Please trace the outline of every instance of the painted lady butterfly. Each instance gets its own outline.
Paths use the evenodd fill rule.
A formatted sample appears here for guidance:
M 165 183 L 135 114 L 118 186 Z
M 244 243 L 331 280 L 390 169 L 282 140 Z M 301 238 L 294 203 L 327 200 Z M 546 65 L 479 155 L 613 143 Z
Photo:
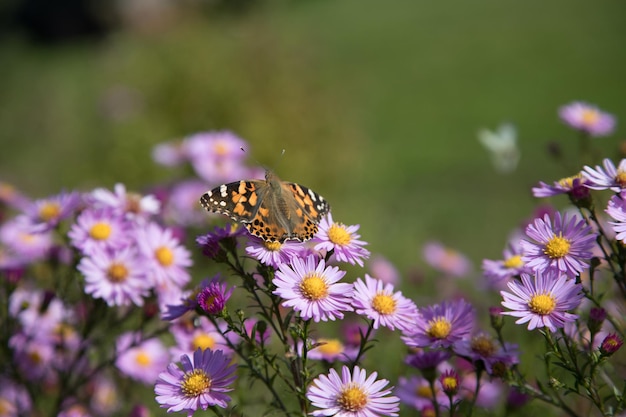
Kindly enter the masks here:
M 201 197 L 200 202 L 206 210 L 227 215 L 234 220 L 243 224 L 251 234 L 269 242 L 282 242 L 288 239 L 303 241 L 309 240 L 317 233 L 319 220 L 329 211 L 330 207 L 324 198 L 311 190 L 299 184 L 281 181 L 274 173 L 268 170 L 265 175 L 265 180 L 245 180 L 221 185 L 206 193 Z

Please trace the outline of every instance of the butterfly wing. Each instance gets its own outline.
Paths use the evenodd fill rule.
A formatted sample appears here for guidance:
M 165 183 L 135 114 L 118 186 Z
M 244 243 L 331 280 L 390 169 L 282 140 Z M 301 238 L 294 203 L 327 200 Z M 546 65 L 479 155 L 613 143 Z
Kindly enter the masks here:
M 226 215 L 237 222 L 248 223 L 252 221 L 256 215 L 262 202 L 265 192 L 266 185 L 264 181 L 252 180 L 243 180 L 241 181 L 224 184 L 209 191 L 200 198 L 200 203 L 206 210 Z
M 293 198 L 292 202 L 294 206 L 290 211 L 296 214 L 297 221 L 291 223 L 289 238 L 304 241 L 311 239 L 317 233 L 318 229 L 317 224 L 321 221 L 322 217 L 328 213 L 330 209 L 328 202 L 321 196 L 310 189 L 299 184 L 285 182 L 283 186 Z

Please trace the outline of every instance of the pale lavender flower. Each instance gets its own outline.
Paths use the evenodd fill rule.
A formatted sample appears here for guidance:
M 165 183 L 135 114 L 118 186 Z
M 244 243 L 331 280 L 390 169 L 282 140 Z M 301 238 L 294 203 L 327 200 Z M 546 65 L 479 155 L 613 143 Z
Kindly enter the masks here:
M 201 316 L 192 323 L 185 321 L 179 321 L 175 323 L 169 328 L 176 344 L 170 348 L 170 354 L 174 357 L 178 357 L 185 354 L 192 355 L 198 348 L 202 349 L 221 350 L 226 353 L 231 351 L 227 341 L 223 334 L 227 331 L 227 326 L 223 322 L 219 323 L 222 328 L 217 327 L 206 318 Z
M 411 376 L 409 377 L 400 377 L 398 381 L 398 385 L 396 389 L 396 394 L 402 403 L 415 409 L 421 412 L 424 410 L 431 410 L 434 414 L 433 403 L 435 400 L 442 407 L 447 405 L 449 401 L 445 394 L 435 386 L 435 393 L 426 379 L 420 376 Z
M 385 283 L 389 283 L 397 286 L 400 282 L 400 274 L 395 266 L 388 259 L 381 255 L 374 255 L 370 260 L 368 265 L 371 275 L 375 276 L 379 279 Z
M 343 344 L 339 339 L 317 338 L 314 343 L 316 347 L 308 351 L 307 358 L 314 360 L 324 360 L 329 362 L 333 362 L 337 360 L 341 361 L 354 360 L 358 354 L 359 350 L 357 346 Z
M 262 264 L 270 266 L 277 269 L 284 263 L 289 263 L 293 257 L 300 256 L 303 254 L 304 245 L 300 242 L 289 240 L 282 242 L 272 242 L 261 239 L 254 236 L 250 236 L 245 249 L 247 254 L 259 260 Z
M 558 328 L 563 328 L 566 323 L 576 320 L 579 316 L 567 312 L 578 307 L 583 297 L 582 284 L 577 284 L 565 275 L 558 274 L 552 270 L 547 272 L 537 272 L 534 277 L 522 273 L 521 282 L 512 281 L 508 285 L 510 292 L 500 291 L 503 298 L 502 305 L 512 311 L 506 311 L 501 314 L 519 317 L 515 324 L 528 323 L 528 331 L 537 328 L 546 327 L 554 333 Z
M 503 259 L 495 260 L 484 259 L 482 265 L 483 273 L 490 285 L 496 287 L 501 283 L 514 277 L 518 277 L 522 273 L 529 273 L 532 271 L 522 259 L 524 254 L 520 243 L 510 242 L 507 248 L 504 249 L 503 254 Z
M 333 221 L 332 214 L 328 213 L 320 222 L 318 232 L 313 240 L 315 244 L 315 251 L 321 251 L 328 252 L 332 251 L 334 259 L 340 262 L 347 262 L 353 265 L 356 264 L 363 267 L 363 259 L 369 258 L 370 252 L 362 246 L 368 244 L 360 239 L 360 235 L 356 233 L 360 226 L 356 225 L 347 226 L 341 223 L 337 223 Z
M 391 395 L 391 388 L 385 388 L 390 381 L 384 379 L 376 380 L 378 374 L 374 371 L 368 378 L 365 370 L 355 366 L 352 374 L 347 366 L 343 366 L 341 378 L 333 368 L 328 375 L 321 375 L 314 380 L 307 393 L 307 397 L 311 402 L 313 406 L 321 409 L 313 411 L 310 415 L 317 416 L 361 417 L 397 416 L 399 409 L 399 398 Z
M 606 136 L 611 134 L 615 130 L 616 121 L 614 116 L 601 110 L 595 106 L 587 103 L 578 101 L 564 106 L 559 109 L 559 116 L 566 124 L 575 129 L 586 133 L 594 137 Z
M 52 342 L 52 339 L 46 335 L 38 335 L 34 337 L 21 332 L 13 333 L 8 343 L 14 355 L 14 359 L 21 376 L 30 381 L 36 381 L 40 383 L 48 383 L 54 381 L 59 377 L 52 366 L 55 355 L 55 347 Z
M 404 332 L 402 338 L 408 346 L 417 347 L 428 347 L 435 348 L 444 347 L 449 347 L 469 334 L 474 326 L 474 318 L 475 312 L 473 306 L 462 299 L 451 301 L 445 301 L 439 304 L 433 305 L 419 309 L 419 315 L 416 319 L 416 323 L 415 328 Z
M 439 349 L 433 350 L 422 350 L 420 349 L 406 357 L 404 362 L 407 364 L 416 368 L 423 372 L 426 371 L 433 371 L 441 364 L 452 356 L 449 350 L 443 350 Z
M 198 196 L 203 194 L 210 187 L 203 181 L 195 179 L 178 182 L 171 190 L 164 209 L 164 216 L 170 221 L 176 224 L 186 226 L 199 226 L 206 222 L 207 214 L 205 210 L 202 210 L 198 202 Z
M 457 250 L 447 247 L 438 242 L 427 242 L 423 248 L 423 255 L 426 262 L 432 267 L 446 274 L 457 277 L 462 277 L 468 275 L 472 270 L 472 264 L 468 258 Z
M 167 371 L 160 373 L 155 388 L 156 400 L 162 408 L 167 408 L 167 412 L 177 412 L 182 411 L 187 412 L 188 417 L 192 416 L 199 408 L 205 410 L 210 406 L 217 406 L 225 409 L 231 398 L 225 393 L 233 390 L 230 386 L 235 380 L 236 365 L 230 365 L 231 359 L 220 350 L 214 351 L 209 349 L 205 350 L 197 349 L 192 356 L 183 354 L 180 358 L 182 368 L 175 363 L 170 363 L 167 367 Z
M 488 335 L 484 333 L 479 333 L 470 338 L 457 341 L 453 347 L 453 351 L 458 355 L 469 359 L 474 362 L 482 361 L 486 370 L 490 375 L 494 373 L 494 366 L 500 366 L 500 372 L 519 362 L 519 353 L 517 345 L 506 343 L 503 348 L 498 342 Z
M 416 317 L 418 315 L 416 306 L 411 300 L 403 296 L 401 292 L 394 292 L 394 286 L 391 284 L 385 284 L 381 281 L 371 277 L 365 273 L 365 280 L 359 278 L 354 284 L 353 305 L 356 313 L 363 315 L 373 321 L 373 328 L 377 329 L 381 326 L 387 327 L 392 330 L 399 329 L 404 331 L 408 331 L 414 327 Z
M 137 193 L 128 192 L 124 184 L 119 183 L 114 186 L 113 192 L 103 188 L 96 189 L 90 194 L 90 199 L 96 208 L 110 209 L 116 215 L 125 217 L 131 220 L 147 219 L 151 216 L 159 213 L 160 209 L 160 203 L 155 196 L 151 195 L 144 196 Z
M 121 373 L 133 379 L 146 384 L 154 384 L 159 374 L 167 365 L 169 361 L 169 355 L 163 343 L 157 338 L 142 340 L 140 333 L 127 332 L 123 334 L 117 339 L 116 346 L 117 357 L 115 364 Z
M 54 243 L 53 237 L 50 231 L 34 232 L 31 226 L 18 219 L 17 217 L 8 221 L 0 226 L 0 243 L 4 244 L 20 261 L 28 263 L 44 259 L 49 255 Z
M 626 191 L 624 191 L 619 194 L 614 196 L 609 200 L 607 209 L 605 211 L 616 221 L 612 222 L 608 222 L 612 227 L 613 230 L 616 234 L 615 238 L 623 242 L 626 242 Z
M 188 283 L 191 278 L 186 268 L 192 266 L 191 254 L 180 242 L 174 235 L 172 229 L 162 227 L 155 223 L 150 222 L 136 232 L 136 241 L 140 252 L 145 258 L 150 277 L 157 285 L 170 283 L 175 285 L 181 287 Z
M 588 179 L 584 177 L 582 173 L 561 179 L 557 181 L 552 185 L 543 182 L 539 182 L 539 186 L 532 188 L 533 196 L 539 198 L 551 197 L 556 195 L 567 194 L 571 196 L 575 200 L 580 200 L 589 197 L 589 186 L 591 183 Z
M 0 181 L 0 203 L 5 204 L 10 207 L 20 211 L 24 211 L 25 210 L 32 205 L 32 201 L 25 195 L 18 190 L 12 185 L 6 182 Z
M 59 298 L 55 297 L 52 293 L 43 291 L 39 289 L 33 289 L 24 287 L 20 287 L 11 293 L 9 301 L 9 313 L 18 320 L 22 327 L 22 331 L 30 337 L 34 338 L 45 337 L 46 341 L 49 340 L 49 335 L 66 319 L 71 316 L 70 312 Z
M 585 166 L 582 173 L 587 180 L 586 187 L 597 190 L 602 190 L 609 189 L 617 193 L 626 188 L 626 159 L 622 159 L 617 167 L 614 164 L 610 159 L 606 158 L 603 161 L 603 167 L 599 166 L 592 168 L 588 166 Z
M 199 177 L 211 184 L 218 184 L 224 182 L 229 182 L 246 177 L 247 169 L 243 163 L 246 154 L 241 150 L 247 148 L 247 142 L 228 131 L 214 131 L 195 134 L 186 138 L 183 143 L 183 148 L 194 170 Z
M 537 219 L 526 228 L 526 234 L 533 241 L 522 240 L 521 243 L 524 254 L 522 259 L 528 267 L 536 271 L 557 271 L 566 274 L 571 277 L 575 277 L 587 267 L 592 256 L 592 250 L 595 244 L 596 235 L 583 219 L 574 215 L 570 216 L 566 214 L 562 216 L 557 211 L 552 222 L 549 215 L 545 215 L 543 219 Z
M 110 306 L 128 306 L 132 304 L 142 306 L 144 302 L 144 298 L 148 296 L 153 284 L 148 278 L 142 261 L 140 260 L 134 247 L 127 247 L 117 251 L 94 250 L 91 256 L 82 258 L 77 268 L 85 277 L 85 292 L 96 298 L 101 298 Z
M 170 167 L 181 165 L 188 159 L 184 152 L 182 142 L 178 141 L 173 141 L 171 142 L 166 142 L 155 145 L 152 150 L 152 159 L 158 164 Z
M 326 266 L 324 260 L 319 260 L 313 256 L 309 256 L 304 260 L 293 258 L 291 265 L 283 264 L 276 273 L 273 282 L 277 288 L 273 293 L 284 299 L 282 305 L 286 307 L 292 307 L 299 312 L 304 321 L 312 318 L 315 322 L 339 319 L 343 318 L 343 312 L 353 310 L 350 304 L 353 291 L 352 284 L 337 282 L 345 275 L 345 271 L 341 271 L 336 267 Z
M 32 204 L 24 209 L 24 214 L 18 218 L 22 221 L 29 224 L 33 233 L 42 232 L 50 230 L 57 226 L 61 221 L 71 216 L 77 209 L 81 202 L 81 195 L 77 192 L 64 192 L 47 198 L 34 201 Z
M 32 404 L 29 393 L 22 384 L 20 384 L 4 375 L 0 376 L 0 408 L 3 417 L 16 417 L 20 416 L 31 415 Z
M 82 212 L 78 217 L 68 233 L 72 245 L 85 254 L 90 255 L 99 250 L 118 250 L 128 245 L 131 241 L 128 229 L 129 227 L 126 221 L 114 214 L 111 210 L 105 209 L 93 210 L 89 209 Z

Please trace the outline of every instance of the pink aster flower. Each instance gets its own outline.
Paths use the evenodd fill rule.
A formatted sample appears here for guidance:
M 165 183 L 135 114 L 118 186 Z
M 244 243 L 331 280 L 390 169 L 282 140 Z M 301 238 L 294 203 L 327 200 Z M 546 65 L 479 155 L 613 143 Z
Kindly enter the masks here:
M 626 188 L 626 159 L 622 159 L 616 167 L 610 159 L 607 158 L 603 160 L 603 166 L 597 166 L 593 168 L 585 166 L 582 173 L 587 180 L 586 187 L 597 190 L 602 190 L 609 189 L 617 193 Z
M 366 274 L 364 280 L 359 278 L 354 284 L 353 305 L 356 313 L 366 316 L 368 319 L 373 320 L 373 328 L 377 329 L 381 326 L 387 327 L 392 330 L 397 328 L 407 331 L 413 327 L 417 314 L 417 308 L 411 300 L 403 296 L 401 292 L 394 292 L 394 286 L 391 284 L 385 284 L 381 281 L 373 278 Z
M 155 223 L 151 222 L 137 231 L 136 241 L 140 252 L 145 258 L 148 269 L 150 278 L 157 284 L 170 283 L 182 287 L 189 282 L 191 278 L 186 268 L 190 267 L 192 263 L 190 252 L 182 246 L 180 242 L 174 235 L 172 230 L 168 228 L 164 228 Z
M 462 277 L 468 275 L 472 269 L 472 264 L 468 258 L 457 250 L 447 247 L 438 242 L 430 242 L 424 245 L 423 254 L 425 261 L 434 268 L 444 273 L 457 277 Z
M 57 195 L 35 201 L 29 206 L 24 209 L 24 216 L 19 218 L 24 220 L 32 226 L 32 232 L 43 232 L 54 228 L 63 220 L 71 216 L 81 203 L 81 197 L 79 193 L 75 192 L 67 193 L 63 192 Z
M 363 259 L 367 259 L 370 255 L 369 251 L 363 247 L 367 243 L 360 240 L 360 235 L 356 233 L 360 226 L 358 225 L 347 226 L 341 223 L 336 223 L 333 221 L 332 214 L 328 213 L 321 221 L 319 225 L 319 230 L 314 239 L 315 246 L 314 250 L 328 252 L 332 251 L 334 259 L 341 262 L 347 262 L 353 265 L 356 264 L 363 267 Z
M 110 209 L 116 214 L 131 220 L 145 219 L 160 212 L 160 203 L 155 196 L 151 195 L 144 196 L 137 193 L 128 192 L 124 184 L 119 183 L 114 186 L 113 192 L 103 188 L 96 189 L 91 193 L 90 198 L 95 206 L 101 208 Z
M 576 320 L 578 316 L 567 312 L 578 307 L 583 297 L 581 284 L 577 284 L 565 275 L 560 275 L 553 271 L 547 272 L 537 272 L 534 278 L 526 274 L 522 275 L 521 282 L 512 281 L 508 285 L 510 292 L 500 291 L 503 298 L 502 305 L 512 311 L 506 311 L 501 314 L 519 317 L 515 324 L 528 323 L 528 331 L 537 328 L 546 327 L 554 333 L 558 328 L 563 328 L 566 323 Z
M 571 277 L 577 276 L 589 265 L 588 263 L 592 256 L 592 250 L 595 244 L 596 235 L 583 219 L 576 216 L 561 215 L 558 211 L 552 221 L 548 215 L 541 219 L 537 219 L 526 228 L 526 234 L 531 240 L 522 240 L 521 243 L 524 254 L 522 261 L 526 262 L 527 266 L 536 271 L 544 271 L 551 270 L 564 273 Z
M 522 273 L 529 273 L 532 271 L 525 263 L 522 258 L 524 254 L 521 245 L 511 242 L 503 252 L 503 259 L 495 260 L 484 259 L 482 265 L 483 273 L 490 285 L 496 287 L 501 283 L 514 277 L 518 277 Z
M 269 242 L 253 236 L 248 237 L 248 243 L 245 249 L 247 254 L 259 260 L 262 264 L 270 266 L 277 269 L 284 263 L 289 263 L 293 257 L 299 256 L 303 254 L 304 246 L 301 242 L 291 240 L 287 240 L 283 243 L 277 242 Z
M 462 299 L 453 301 L 449 301 L 419 309 L 420 314 L 416 319 L 416 323 L 414 328 L 404 332 L 402 338 L 408 346 L 417 347 L 429 347 L 434 348 L 451 346 L 456 342 L 467 336 L 474 326 L 474 311 L 473 306 Z
M 124 220 L 117 216 L 110 210 L 91 210 L 89 209 L 82 212 L 78 217 L 68 233 L 71 243 L 83 253 L 89 255 L 102 250 L 117 250 L 129 244 L 131 240 L 128 231 L 128 225 Z
M 235 381 L 236 365 L 229 365 L 232 360 L 220 350 L 214 351 L 209 349 L 205 350 L 197 349 L 192 356 L 183 354 L 180 358 L 181 366 L 175 363 L 170 363 L 167 367 L 167 371 L 160 373 L 155 388 L 156 400 L 162 408 L 167 408 L 167 413 L 183 411 L 190 417 L 199 409 L 205 410 L 211 406 L 226 408 L 228 402 L 232 399 L 225 393 L 233 390 L 229 386 Z
M 313 406 L 321 409 L 311 412 L 312 416 L 368 417 L 387 416 L 397 416 L 399 409 L 399 398 L 391 395 L 391 388 L 385 388 L 390 382 L 384 379 L 376 380 L 377 373 L 373 372 L 368 378 L 365 370 L 355 366 L 352 374 L 347 366 L 343 366 L 341 378 L 333 368 L 328 375 L 321 375 L 314 380 L 307 393 L 307 397 L 311 402 Z
M 553 186 L 540 181 L 539 186 L 532 188 L 533 196 L 539 198 L 551 197 L 556 195 L 567 194 L 575 200 L 580 200 L 589 197 L 589 185 L 591 185 L 590 181 L 584 177 L 582 173 L 561 179 L 557 181 L 555 181 Z
M 282 264 L 276 273 L 273 282 L 277 288 L 273 293 L 286 300 L 281 304 L 286 307 L 292 307 L 299 312 L 304 321 L 312 318 L 315 322 L 339 319 L 343 319 L 343 312 L 353 310 L 350 304 L 353 291 L 352 284 L 337 282 L 345 275 L 345 271 L 340 271 L 337 267 L 325 266 L 324 260 L 319 260 L 313 256 L 309 256 L 305 259 L 293 258 L 291 265 Z
M 131 305 L 142 306 L 153 284 L 147 278 L 143 264 L 138 257 L 134 247 L 128 247 L 121 250 L 115 251 L 95 250 L 91 256 L 82 258 L 77 268 L 85 277 L 85 292 L 96 298 L 101 298 L 110 306 L 127 306 Z
M 593 137 L 606 136 L 611 134 L 615 130 L 616 121 L 613 115 L 602 111 L 595 106 L 582 102 L 573 102 L 559 109 L 560 118 L 568 125 L 573 128 L 586 133 Z
M 166 348 L 160 340 L 156 338 L 142 340 L 139 333 L 128 332 L 121 335 L 116 342 L 116 347 L 117 357 L 115 364 L 121 373 L 135 380 L 148 384 L 153 384 L 157 379 L 159 372 L 166 367 L 169 361 L 169 355 Z
M 616 221 L 612 222 L 608 222 L 616 234 L 615 238 L 623 242 L 626 242 L 626 191 L 624 191 L 619 194 L 614 196 L 609 200 L 607 209 L 605 211 Z
M 320 338 L 314 341 L 316 347 L 308 351 L 307 358 L 314 360 L 324 360 L 329 362 L 333 362 L 337 360 L 342 361 L 353 360 L 358 355 L 359 349 L 357 346 L 343 344 L 339 339 Z
M 215 184 L 234 181 L 238 179 L 246 177 L 247 169 L 243 163 L 246 155 L 242 150 L 247 148 L 247 143 L 242 139 L 231 132 L 227 131 L 200 132 L 186 138 L 183 143 L 183 148 L 194 170 L 199 177 L 211 184 Z

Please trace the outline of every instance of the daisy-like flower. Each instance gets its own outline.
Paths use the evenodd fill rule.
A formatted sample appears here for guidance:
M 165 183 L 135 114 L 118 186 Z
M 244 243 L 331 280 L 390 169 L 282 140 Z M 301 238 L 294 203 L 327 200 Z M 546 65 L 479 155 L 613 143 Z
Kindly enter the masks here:
M 213 231 L 203 235 L 201 235 L 196 238 L 196 242 L 201 248 L 203 254 L 211 259 L 215 259 L 218 255 L 223 254 L 223 250 L 221 247 L 222 242 L 227 247 L 236 247 L 236 237 L 247 234 L 247 230 L 243 227 L 229 223 L 224 227 L 215 227 Z
M 35 201 L 29 206 L 24 209 L 24 216 L 26 216 L 26 222 L 30 224 L 34 233 L 47 231 L 54 228 L 63 220 L 71 216 L 78 207 L 81 202 L 81 197 L 79 193 L 75 192 L 66 193 L 66 192 L 43 199 Z M 20 216 L 21 220 L 24 217 Z
M 170 363 L 167 367 L 167 371 L 160 373 L 155 388 L 156 400 L 162 408 L 167 408 L 167 412 L 177 412 L 182 411 L 187 412 L 188 417 L 192 416 L 196 410 L 201 409 L 205 410 L 211 406 L 226 408 L 228 402 L 232 399 L 225 393 L 233 390 L 229 386 L 234 382 L 236 365 L 229 365 L 231 359 L 220 350 L 214 351 L 209 349 L 205 350 L 197 349 L 192 356 L 183 354 L 180 358 L 181 368 L 175 363 Z
M 19 260 L 28 263 L 46 258 L 49 254 L 53 246 L 53 237 L 50 231 L 38 232 L 33 232 L 31 226 L 19 220 L 19 218 L 15 218 L 8 221 L 0 226 L 0 243 L 4 244 Z
M 415 319 L 417 315 L 417 308 L 411 300 L 403 296 L 401 292 L 394 292 L 394 288 L 392 284 L 385 284 L 381 281 L 373 278 L 366 274 L 364 280 L 359 278 L 354 284 L 353 305 L 356 313 L 366 316 L 369 319 L 373 320 L 373 328 L 377 329 L 381 326 L 387 327 L 393 331 L 397 328 L 407 331 L 413 327 Z
M 222 283 L 215 277 L 209 284 L 201 288 L 197 296 L 197 304 L 200 309 L 210 315 L 218 315 L 224 310 L 226 302 L 232 294 L 233 288 L 227 289 L 226 283 Z
M 178 141 L 173 141 L 171 142 L 166 142 L 155 145 L 152 150 L 152 159 L 158 164 L 170 167 L 181 165 L 186 161 L 186 156 L 183 150 L 182 142 Z
M 0 202 L 9 206 L 17 210 L 23 211 L 27 209 L 32 203 L 32 202 L 27 196 L 23 194 L 12 185 L 6 182 L 0 181 Z
M 164 214 L 167 219 L 177 225 L 190 226 L 198 226 L 203 224 L 207 220 L 206 212 L 202 210 L 198 202 L 198 196 L 203 194 L 209 188 L 205 182 L 197 179 L 182 181 L 178 183 L 170 190 L 164 210 Z
M 137 306 L 142 306 L 144 302 L 144 297 L 147 297 L 152 286 L 151 282 L 147 279 L 143 265 L 134 248 L 129 247 L 114 252 L 103 250 L 94 251 L 91 256 L 82 258 L 77 268 L 85 277 L 85 292 L 96 298 L 101 298 L 110 306 L 127 306 L 133 304 Z
M 252 236 L 248 237 L 248 244 L 245 249 L 247 254 L 257 259 L 263 264 L 278 269 L 282 264 L 290 262 L 292 258 L 302 254 L 304 247 L 302 243 L 288 240 L 282 243 L 278 242 L 271 242 Z
M 197 175 L 204 180 L 212 184 L 217 184 L 223 182 L 229 182 L 246 176 L 246 168 L 243 162 L 246 155 L 241 149 L 247 149 L 247 143 L 242 139 L 231 132 L 227 131 L 215 131 L 195 134 L 186 138 L 183 143 L 183 149 Z
M 420 314 L 416 319 L 416 323 L 415 328 L 404 332 L 402 338 L 408 346 L 417 347 L 429 347 L 436 348 L 441 347 L 445 348 L 453 345 L 456 341 L 460 340 L 469 334 L 474 325 L 474 311 L 473 306 L 462 299 L 453 301 L 449 301 L 419 309 Z
M 286 307 L 292 307 L 299 312 L 304 321 L 312 318 L 315 322 L 339 319 L 343 318 L 343 312 L 353 310 L 350 304 L 353 291 L 352 284 L 337 282 L 345 275 L 345 271 L 340 271 L 337 267 L 325 266 L 324 260 L 319 260 L 314 256 L 309 256 L 305 259 L 293 258 L 291 265 L 282 264 L 276 273 L 273 282 L 277 288 L 273 293 L 286 300 L 281 304 Z
M 390 381 L 384 379 L 376 380 L 377 373 L 373 372 L 368 378 L 365 370 L 355 366 L 352 374 L 347 366 L 343 366 L 341 378 L 333 368 L 328 375 L 321 375 L 314 380 L 307 393 L 307 398 L 311 401 L 312 405 L 321 409 L 311 412 L 312 416 L 364 417 L 391 416 L 398 416 L 400 398 L 390 395 L 392 388 L 385 388 Z
M 408 378 L 404 377 L 399 377 L 396 393 L 402 403 L 407 405 L 419 411 L 424 415 L 435 415 L 433 407 L 433 401 L 437 401 L 440 407 L 446 406 L 449 402 L 442 390 L 436 384 L 434 393 L 427 379 L 420 376 L 412 376 Z M 424 414 L 424 410 L 432 411 L 432 414 Z
M 216 327 L 207 317 L 199 317 L 198 320 L 189 321 L 185 320 L 178 321 L 169 328 L 176 344 L 169 349 L 172 357 L 178 357 L 185 354 L 191 355 L 198 349 L 203 349 L 220 350 L 228 354 L 231 350 L 223 334 L 227 331 L 227 327 L 223 321 L 218 323 L 220 327 Z
M 225 285 L 219 286 L 219 282 L 221 281 L 219 274 L 212 279 L 206 278 L 197 286 L 191 291 L 187 291 L 181 295 L 176 304 L 167 304 L 162 315 L 162 320 L 170 321 L 178 318 L 190 311 L 192 311 L 199 307 L 198 298 L 199 294 L 212 285 L 218 286 L 220 288 L 214 288 L 214 290 L 221 290 L 225 299 L 223 299 L 224 303 L 230 296 L 233 290 L 226 291 Z M 205 303 L 210 300 L 206 299 Z
M 503 259 L 499 260 L 492 260 L 484 259 L 482 263 L 483 274 L 487 279 L 488 283 L 492 286 L 497 286 L 502 282 L 518 276 L 522 273 L 529 273 L 532 271 L 522 259 L 523 255 L 523 251 L 521 245 L 511 242 L 503 252 Z
M 119 183 L 114 186 L 113 192 L 103 188 L 96 189 L 91 193 L 90 197 L 93 201 L 95 206 L 110 209 L 116 214 L 131 219 L 147 218 L 152 215 L 158 214 L 160 209 L 160 202 L 152 195 L 143 196 L 136 193 L 127 192 L 126 188 L 124 184 Z
M 460 388 L 460 381 L 458 373 L 452 369 L 448 369 L 441 374 L 438 380 L 444 393 L 449 397 L 455 396 L 458 392 Z
M 508 285 L 510 292 L 500 291 L 503 298 L 502 305 L 512 311 L 506 311 L 501 314 L 519 317 L 515 324 L 528 323 L 528 331 L 536 328 L 547 327 L 551 332 L 555 332 L 558 328 L 563 328 L 566 323 L 576 320 L 579 316 L 567 312 L 578 307 L 583 297 L 582 286 L 576 283 L 565 275 L 560 275 L 553 271 L 539 272 L 533 277 L 527 274 L 521 275 L 521 282 L 512 281 Z
M 454 352 L 458 355 L 469 359 L 474 362 L 482 361 L 487 372 L 491 375 L 497 371 L 502 372 L 510 366 L 519 363 L 517 345 L 506 343 L 504 348 L 491 337 L 484 333 L 478 333 L 470 339 L 464 339 L 455 343 L 453 347 Z
M 400 284 L 400 274 L 395 266 L 387 259 L 381 255 L 376 255 L 371 258 L 368 266 L 370 271 L 371 275 L 375 276 L 379 279 L 385 283 L 389 283 L 395 285 Z
M 556 271 L 574 277 L 581 273 L 587 266 L 592 256 L 592 249 L 595 243 L 596 234 L 592 232 L 591 227 L 582 219 L 576 216 L 561 215 L 558 211 L 554 216 L 553 222 L 547 214 L 543 219 L 537 219 L 526 227 L 526 234 L 532 241 L 524 240 L 520 241 L 524 254 L 522 259 L 533 271 Z
M 186 268 L 190 267 L 192 263 L 190 252 L 181 245 L 179 240 L 174 235 L 171 229 L 163 228 L 155 223 L 150 223 L 138 230 L 136 240 L 140 252 L 146 259 L 150 277 L 156 284 L 171 283 L 179 287 L 183 286 L 189 282 L 191 278 Z
M 539 182 L 539 186 L 532 188 L 533 197 L 542 198 L 563 194 L 567 194 L 575 201 L 587 198 L 590 194 L 589 189 L 590 182 L 581 172 L 576 175 L 563 178 L 557 181 L 552 185 L 543 182 Z
M 85 254 L 90 255 L 100 250 L 117 250 L 129 244 L 130 238 L 128 231 L 128 225 L 124 220 L 117 216 L 110 210 L 93 210 L 89 209 L 84 211 L 80 214 L 68 233 L 72 245 Z
M 148 339 L 142 341 L 139 333 L 128 332 L 121 335 L 118 339 L 116 343 L 117 358 L 115 364 L 121 373 L 146 384 L 152 384 L 156 381 L 159 374 L 167 365 L 169 361 L 169 355 L 163 343 L 157 338 Z
M 328 252 L 333 251 L 333 257 L 338 261 L 363 266 L 363 259 L 367 259 L 370 255 L 369 251 L 363 247 L 367 243 L 360 240 L 360 235 L 356 233 L 360 226 L 356 225 L 347 226 L 341 223 L 335 223 L 330 212 L 321 221 L 319 225 L 319 230 L 314 240 L 315 244 L 314 250 Z
M 472 265 L 469 259 L 457 250 L 445 246 L 438 242 L 430 242 L 424 245 L 423 252 L 424 259 L 429 265 L 438 270 L 449 275 L 457 277 L 463 277 L 470 273 L 472 269 Z
M 610 159 L 604 158 L 602 167 L 597 165 L 594 169 L 586 165 L 583 169 L 582 175 L 587 179 L 587 183 L 585 185 L 589 188 L 597 190 L 602 190 L 609 189 L 617 193 L 626 188 L 626 159 L 622 159 L 616 167 Z
M 418 369 L 423 372 L 432 372 L 442 363 L 451 357 L 451 353 L 447 350 L 442 350 L 438 349 L 434 350 L 421 350 L 421 349 L 416 352 L 409 355 L 405 358 L 405 363 Z
M 586 133 L 594 137 L 606 136 L 611 134 L 615 130 L 616 121 L 613 115 L 602 111 L 595 106 L 582 102 L 574 102 L 559 108 L 559 116 L 566 124 L 575 129 Z
M 333 362 L 337 360 L 351 360 L 357 357 L 359 350 L 358 346 L 346 345 L 338 339 L 330 339 L 320 338 L 315 341 L 316 347 L 308 351 L 307 358 L 314 360 L 324 360 L 329 362 Z
M 612 222 L 608 222 L 612 227 L 613 230 L 616 234 L 615 238 L 623 242 L 626 242 L 626 191 L 621 192 L 621 193 L 610 198 L 606 212 L 610 216 L 616 221 Z

